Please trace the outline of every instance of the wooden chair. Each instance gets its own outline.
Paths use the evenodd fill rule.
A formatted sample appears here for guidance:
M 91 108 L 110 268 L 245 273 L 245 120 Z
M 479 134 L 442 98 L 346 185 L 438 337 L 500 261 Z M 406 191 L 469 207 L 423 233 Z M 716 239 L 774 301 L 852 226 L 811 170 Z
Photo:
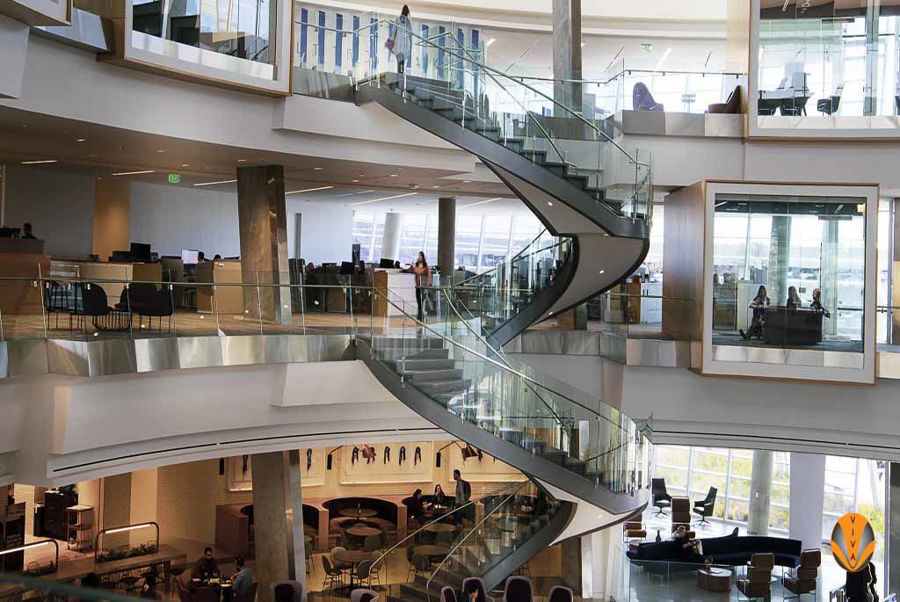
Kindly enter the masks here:
M 774 554 L 770 553 L 757 553 L 752 555 L 750 563 L 748 564 L 745 578 L 737 580 L 738 591 L 749 599 L 757 599 L 761 598 L 767 602 L 771 599 L 771 574 L 774 567 Z

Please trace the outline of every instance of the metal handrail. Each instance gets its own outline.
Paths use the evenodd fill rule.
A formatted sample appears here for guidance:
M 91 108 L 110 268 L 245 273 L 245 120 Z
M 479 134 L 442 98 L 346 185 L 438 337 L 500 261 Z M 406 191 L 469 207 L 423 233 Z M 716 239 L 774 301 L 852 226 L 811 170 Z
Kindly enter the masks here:
M 679 75 L 690 75 L 739 77 L 746 76 L 746 73 L 738 72 L 727 72 L 679 70 L 662 70 L 640 69 L 624 68 L 606 79 L 551 78 L 532 76 L 523 76 L 509 75 L 515 79 L 520 80 L 541 81 L 557 83 L 562 83 L 607 85 L 622 76 L 623 74 L 635 72 L 640 73 L 657 73 Z
M 477 532 L 480 527 L 493 515 L 501 508 L 502 508 L 526 485 L 520 485 L 515 491 L 483 517 L 462 539 L 453 546 L 438 566 L 434 569 L 425 586 L 427 599 L 430 601 L 430 586 L 434 578 L 444 565 L 472 534 Z
M 522 486 L 518 483 L 514 485 L 507 485 L 489 493 L 483 495 L 476 500 L 471 500 L 465 504 L 451 510 L 439 517 L 423 525 L 418 529 L 393 545 L 379 556 L 376 560 L 372 562 L 372 566 L 375 566 L 386 557 L 405 542 L 414 537 L 431 525 L 437 523 L 460 510 L 475 504 L 480 500 L 488 497 L 497 495 L 508 489 L 517 486 Z

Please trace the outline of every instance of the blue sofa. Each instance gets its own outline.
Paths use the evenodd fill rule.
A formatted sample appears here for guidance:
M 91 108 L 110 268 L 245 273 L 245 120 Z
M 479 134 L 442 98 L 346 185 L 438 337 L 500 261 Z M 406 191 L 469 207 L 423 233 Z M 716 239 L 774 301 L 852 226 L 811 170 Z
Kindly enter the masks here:
M 703 554 L 703 558 L 711 558 L 714 564 L 737 566 L 746 564 L 754 553 L 774 553 L 775 565 L 792 568 L 799 566 L 802 549 L 802 542 L 798 540 L 764 536 L 738 536 L 736 528 L 732 534 L 720 537 L 701 539 Z M 682 552 L 683 542 L 678 541 L 645 542 L 627 552 L 628 558 L 635 562 L 648 561 L 661 561 L 690 562 Z M 698 556 L 695 560 L 699 563 L 703 560 Z

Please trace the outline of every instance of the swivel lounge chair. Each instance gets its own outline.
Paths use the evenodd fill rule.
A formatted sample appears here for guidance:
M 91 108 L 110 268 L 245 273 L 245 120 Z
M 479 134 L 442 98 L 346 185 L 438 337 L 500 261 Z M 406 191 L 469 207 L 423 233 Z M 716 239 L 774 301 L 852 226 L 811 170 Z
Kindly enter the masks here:
M 742 104 L 743 89 L 741 85 L 737 85 L 731 93 L 725 103 L 716 103 L 708 105 L 707 113 L 714 114 L 741 114 Z
M 838 112 L 843 89 L 843 83 L 836 88 L 834 92 L 830 97 L 817 100 L 817 109 L 818 111 L 827 115 L 831 115 Z
M 663 104 L 657 103 L 650 92 L 647 86 L 642 82 L 637 82 L 633 88 L 633 110 L 638 111 L 648 111 L 663 112 L 664 108 Z
M 652 505 L 658 509 L 658 512 L 654 515 L 657 517 L 667 515 L 665 510 L 671 507 L 672 498 L 667 492 L 664 478 L 653 478 L 651 482 Z
M 717 488 L 711 486 L 704 500 L 698 501 L 693 504 L 693 512 L 700 517 L 700 524 L 709 524 L 707 518 L 713 514 L 717 493 Z

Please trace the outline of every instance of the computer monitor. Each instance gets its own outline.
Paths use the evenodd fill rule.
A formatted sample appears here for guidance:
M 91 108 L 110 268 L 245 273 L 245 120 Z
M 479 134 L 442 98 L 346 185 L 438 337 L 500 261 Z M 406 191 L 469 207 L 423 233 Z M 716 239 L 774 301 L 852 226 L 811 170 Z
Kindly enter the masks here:
M 342 275 L 353 275 L 355 266 L 352 262 L 342 261 L 339 273 Z
M 394 260 L 386 258 L 381 258 L 380 260 L 379 267 L 383 269 L 389 269 L 394 268 Z
M 181 249 L 181 259 L 183 265 L 196 265 L 199 261 L 199 250 Z
M 151 262 L 151 245 L 146 243 L 140 243 L 130 242 L 130 252 L 133 261 L 140 261 Z

